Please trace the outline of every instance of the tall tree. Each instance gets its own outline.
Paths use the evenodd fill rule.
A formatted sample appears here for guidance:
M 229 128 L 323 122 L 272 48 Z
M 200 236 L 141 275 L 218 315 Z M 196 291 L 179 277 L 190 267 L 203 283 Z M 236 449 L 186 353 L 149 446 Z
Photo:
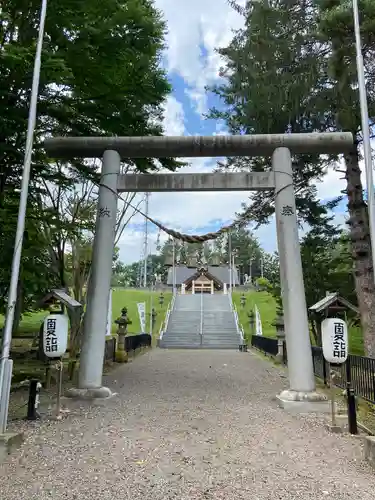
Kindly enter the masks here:
M 263 253 L 258 241 L 252 233 L 245 228 L 237 228 L 232 231 L 230 236 L 232 249 L 235 253 L 235 265 L 238 267 L 241 278 L 246 274 L 250 274 L 254 277 L 259 277 L 261 273 L 261 261 Z M 229 252 L 229 237 L 226 243 L 225 252 L 227 256 Z
M 361 320 L 364 336 L 364 345 L 366 354 L 375 358 L 375 303 L 374 270 L 372 264 L 367 206 L 363 194 L 360 165 L 361 127 L 356 68 L 352 7 L 351 2 L 340 2 L 336 0 L 318 0 L 319 17 L 318 31 L 319 39 L 329 47 L 329 56 L 324 61 L 330 85 L 317 96 L 317 107 L 324 109 L 332 115 L 331 120 L 336 130 L 351 131 L 356 139 L 355 148 L 344 157 L 345 166 L 344 175 L 347 182 L 346 193 L 348 201 L 350 236 L 354 268 L 355 284 L 361 316 Z M 375 4 L 366 0 L 361 3 L 362 25 L 363 51 L 367 69 L 368 83 L 374 81 L 375 75 L 374 59 L 375 55 L 375 40 L 373 35 L 375 24 Z M 373 85 L 368 84 L 368 99 L 370 119 L 373 123 L 375 116 L 375 95 Z
M 226 66 L 222 72 L 226 79 L 225 83 L 213 89 L 224 101 L 227 106 L 226 111 L 214 110 L 211 115 L 225 120 L 232 133 L 265 133 L 302 132 L 343 130 L 352 132 L 356 139 L 356 143 L 351 153 L 345 157 L 343 173 L 347 181 L 347 187 L 350 233 L 354 263 L 356 289 L 365 339 L 365 347 L 368 355 L 375 356 L 375 301 L 367 213 L 363 196 L 359 165 L 360 153 L 360 123 L 356 81 L 354 40 L 351 3 L 338 0 L 261 0 L 257 2 L 248 2 L 242 12 L 245 19 L 245 28 L 237 32 L 229 46 L 219 51 L 224 58 Z M 322 158 L 315 155 L 301 155 L 293 159 L 296 200 L 299 218 L 311 226 L 318 225 L 321 217 L 326 215 L 340 198 L 333 199 L 328 205 L 321 204 L 316 197 L 316 182 L 324 177 L 327 167 L 334 165 L 337 158 L 331 157 Z M 375 5 L 369 1 L 362 2 L 364 54 L 367 63 L 369 81 L 374 81 L 374 41 L 372 28 L 375 20 Z M 259 193 L 246 209 L 249 215 L 261 222 L 266 222 L 274 210 L 273 199 Z M 252 170 L 270 169 L 270 160 L 266 159 L 245 160 Z M 373 90 L 369 89 L 369 106 L 371 118 L 375 113 L 375 96 Z M 225 166 L 229 168 L 243 168 L 246 164 L 230 158 Z
M 165 25 L 152 0 L 62 0 L 49 3 L 43 49 L 37 124 L 26 228 L 29 237 L 23 252 L 23 272 L 27 272 L 28 263 L 33 261 L 34 255 L 43 256 L 43 265 L 49 254 L 35 235 L 41 233 L 42 225 L 40 207 L 41 185 L 44 183 L 66 187 L 77 182 L 80 176 L 97 181 L 98 165 L 76 160 L 69 165 L 63 165 L 57 178 L 55 167 L 42 148 L 42 139 L 51 135 L 97 135 L 104 136 L 161 135 L 163 131 L 162 122 L 162 105 L 171 88 L 160 64 L 160 58 L 164 45 Z M 39 17 L 40 0 L 6 0 L 0 3 L 0 110 L 2 118 L 0 136 L 0 310 L 4 305 L 9 281 L 23 160 L 27 118 Z M 151 158 L 128 160 L 125 168 L 138 171 L 153 170 L 162 167 L 173 170 L 181 164 L 170 158 L 160 159 L 160 163 Z

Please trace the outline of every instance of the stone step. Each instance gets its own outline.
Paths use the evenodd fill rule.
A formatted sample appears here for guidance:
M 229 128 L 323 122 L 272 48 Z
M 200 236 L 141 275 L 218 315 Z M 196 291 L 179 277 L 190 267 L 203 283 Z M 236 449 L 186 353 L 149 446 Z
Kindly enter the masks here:
M 238 350 L 239 346 L 239 344 L 222 345 L 220 344 L 212 344 L 208 345 L 204 344 L 203 345 L 197 344 L 179 344 L 164 342 L 162 341 L 160 344 L 160 348 L 171 349 L 205 349 L 210 350 L 208 349 L 227 350 Z

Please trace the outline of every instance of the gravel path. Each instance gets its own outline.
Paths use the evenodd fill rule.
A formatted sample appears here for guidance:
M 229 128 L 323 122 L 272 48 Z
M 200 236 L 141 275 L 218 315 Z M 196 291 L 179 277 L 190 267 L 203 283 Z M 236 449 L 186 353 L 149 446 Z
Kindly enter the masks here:
M 272 398 L 287 383 L 276 368 L 255 355 L 228 351 L 176 351 L 154 350 L 113 372 L 105 382 L 119 394 L 103 406 L 77 408 L 62 422 L 45 422 L 32 430 L 22 450 L 11 457 L 8 463 L 0 467 L 0 496 L 2 500 L 70 499 L 89 500 L 170 500 L 222 499 L 233 500 L 321 499 L 340 500 L 350 499 L 374 500 L 375 474 L 362 460 L 361 444 L 358 439 L 331 435 L 324 429 L 318 417 L 294 417 L 283 412 Z

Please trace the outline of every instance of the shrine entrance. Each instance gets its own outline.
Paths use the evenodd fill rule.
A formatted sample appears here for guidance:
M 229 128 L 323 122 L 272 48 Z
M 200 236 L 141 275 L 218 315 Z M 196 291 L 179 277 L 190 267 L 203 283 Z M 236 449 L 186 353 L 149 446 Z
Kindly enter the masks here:
M 292 155 L 307 153 L 314 154 L 339 153 L 349 152 L 354 146 L 353 136 L 349 133 L 314 133 L 309 134 L 251 135 L 200 137 L 62 137 L 45 140 L 45 148 L 50 157 L 63 159 L 99 157 L 103 159 L 92 267 L 92 274 L 89 286 L 79 373 L 79 387 L 71 391 L 71 396 L 109 397 L 112 391 L 102 386 L 102 373 L 106 325 L 117 209 L 118 193 L 123 192 L 241 191 L 255 191 L 274 190 L 277 234 L 288 360 L 289 389 L 277 396 L 284 409 L 293 406 L 300 411 L 317 411 L 317 404 L 327 399 L 316 392 L 301 261 L 293 180 Z M 130 158 L 235 157 L 272 156 L 272 169 L 267 172 L 253 172 L 185 174 L 174 173 L 136 174 L 120 175 L 120 163 Z

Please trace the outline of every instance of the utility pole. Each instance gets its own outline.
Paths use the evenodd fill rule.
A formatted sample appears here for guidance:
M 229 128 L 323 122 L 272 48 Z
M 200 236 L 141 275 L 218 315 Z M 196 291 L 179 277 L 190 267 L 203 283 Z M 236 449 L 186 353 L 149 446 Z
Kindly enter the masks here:
M 251 257 L 249 263 L 249 278 L 251 284 L 252 282 L 252 267 L 253 257 Z
M 236 274 L 235 273 L 235 256 L 236 252 L 234 249 L 232 252 L 232 284 L 233 288 L 234 288 L 236 284 L 235 279 Z
M 144 237 L 144 260 L 143 281 L 143 287 L 147 289 L 147 280 L 148 250 L 148 217 L 147 219 L 149 212 L 149 201 L 150 193 L 148 192 L 146 193 L 145 194 L 145 216 Z
M 7 425 L 8 410 L 12 372 L 12 362 L 9 358 L 13 327 L 15 306 L 17 299 L 17 291 L 24 234 L 31 166 L 32 153 L 37 114 L 37 108 L 41 63 L 41 56 L 43 44 L 45 23 L 47 8 L 47 0 L 42 0 L 41 7 L 38 35 L 34 65 L 29 112 L 23 169 L 18 217 L 11 273 L 11 280 L 8 295 L 8 299 L 5 323 L 3 331 L 3 337 L 0 370 L 0 434 L 5 433 Z
M 174 237 L 173 240 L 173 244 L 172 257 L 173 261 L 172 268 L 172 282 L 173 296 L 176 292 L 176 265 L 175 267 L 176 261 L 176 243 Z
M 229 264 L 229 287 L 230 293 L 232 290 L 232 236 L 231 231 L 230 229 L 228 236 L 228 246 L 229 260 L 228 258 Z
M 364 63 L 363 60 L 359 15 L 358 0 L 352 0 L 353 9 L 354 27 L 356 51 L 357 71 L 359 94 L 361 117 L 361 125 L 363 137 L 364 159 L 366 174 L 367 194 L 368 198 L 367 203 L 368 207 L 369 227 L 372 254 L 373 276 L 375 281 L 375 205 L 374 188 L 372 164 L 372 155 L 370 137 L 370 130 L 366 88 Z

